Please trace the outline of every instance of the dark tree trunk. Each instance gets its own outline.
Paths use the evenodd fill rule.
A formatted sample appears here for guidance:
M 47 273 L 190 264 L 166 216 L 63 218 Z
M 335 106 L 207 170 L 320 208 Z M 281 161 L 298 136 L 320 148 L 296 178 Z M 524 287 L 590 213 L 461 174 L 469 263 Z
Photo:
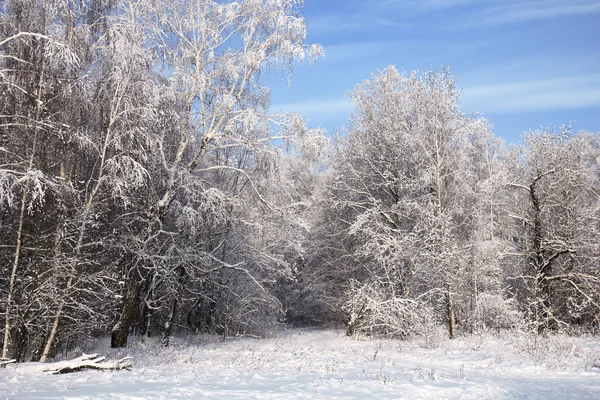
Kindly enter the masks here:
M 167 320 L 164 325 L 163 338 L 162 340 L 165 347 L 169 345 L 174 321 L 175 321 L 175 317 L 177 313 L 178 301 L 176 297 L 173 301 L 171 309 Z
M 188 312 L 187 317 L 187 324 L 189 328 L 193 330 L 196 335 L 199 331 L 199 325 L 197 315 L 197 310 L 201 310 L 202 308 L 203 302 L 201 296 L 190 309 Z
M 149 280 L 147 279 L 142 289 L 141 293 L 147 293 L 145 299 L 142 301 L 143 305 L 141 312 L 138 319 L 138 331 L 139 335 L 149 337 L 152 335 L 151 328 L 154 315 L 154 311 L 156 307 L 153 290 L 149 288 Z
M 14 348 L 14 359 L 18 362 L 24 361 L 26 354 L 27 350 L 28 336 L 28 331 L 24 323 L 21 323 L 15 331 Z
M 540 314 L 540 332 L 543 332 L 547 330 L 551 330 L 556 328 L 553 318 L 552 311 L 552 294 L 551 285 L 549 279 L 552 272 L 551 266 L 547 265 L 538 275 L 537 288 L 538 301 L 541 307 Z
M 40 360 L 44 350 L 45 344 L 47 337 L 47 327 L 46 329 L 39 333 L 38 334 L 35 339 L 33 353 L 30 361 L 37 362 Z
M 127 346 L 127 340 L 130 328 L 137 311 L 139 303 L 139 299 L 142 283 L 135 278 L 130 278 L 127 283 L 127 289 L 124 296 L 122 310 L 119 319 L 112 329 L 111 336 L 111 348 L 121 348 Z
M 209 304 L 209 308 L 208 312 L 206 316 L 207 331 L 211 332 L 214 330 L 215 324 L 216 304 L 216 302 L 211 300 Z
M 552 299 L 551 278 L 553 274 L 552 265 L 556 258 L 564 253 L 568 253 L 568 250 L 554 252 L 550 252 L 544 245 L 542 223 L 542 214 L 540 200 L 536 192 L 537 184 L 540 178 L 536 178 L 530 186 L 530 199 L 532 203 L 534 211 L 533 222 L 534 235 L 533 242 L 533 250 L 529 261 L 533 265 L 536 277 L 535 282 L 535 298 L 537 310 L 536 320 L 538 333 L 542 333 L 548 330 L 556 328 L 552 314 Z
M 543 276 L 544 270 L 543 239 L 541 220 L 541 214 L 540 203 L 536 191 L 536 185 L 539 179 L 535 179 L 530 186 L 530 198 L 533 208 L 533 248 L 530 258 L 530 262 L 533 267 L 536 278 L 535 285 L 536 318 L 537 330 L 540 333 L 546 330 L 547 319 L 549 311 L 545 305 L 549 305 L 549 293 L 548 280 Z

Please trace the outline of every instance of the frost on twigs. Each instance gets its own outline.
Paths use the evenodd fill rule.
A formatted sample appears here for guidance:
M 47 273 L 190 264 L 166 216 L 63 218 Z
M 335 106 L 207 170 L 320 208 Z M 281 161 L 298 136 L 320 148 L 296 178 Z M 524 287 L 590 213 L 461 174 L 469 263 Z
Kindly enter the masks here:
M 105 361 L 105 357 L 102 357 L 97 354 L 83 354 L 83 355 L 72 360 L 62 361 L 51 364 L 48 368 L 44 369 L 44 372 L 55 374 L 61 374 L 81 371 L 86 369 L 107 370 L 120 370 L 125 369 L 129 370 L 132 366 L 131 356 L 116 360 Z
M 15 175 L 5 171 L 0 171 L 0 208 L 6 206 L 10 208 L 13 204 L 15 194 L 12 187 L 17 179 Z
M 106 173 L 107 184 L 112 191 L 113 198 L 117 201 L 121 201 L 125 207 L 129 206 L 131 195 L 137 190 L 142 189 L 147 182 L 149 174 L 142 164 L 130 157 L 124 155 L 120 155 L 114 157 L 107 162 Z
M 373 333 L 377 331 L 382 334 L 394 337 L 406 338 L 415 335 L 427 335 L 435 323 L 433 309 L 421 301 L 396 295 L 390 287 L 380 282 L 375 282 L 369 285 L 362 285 L 358 282 L 353 281 L 351 289 L 347 294 L 348 298 L 345 305 L 346 310 L 350 316 L 347 333 L 350 336 L 359 331 L 369 331 Z

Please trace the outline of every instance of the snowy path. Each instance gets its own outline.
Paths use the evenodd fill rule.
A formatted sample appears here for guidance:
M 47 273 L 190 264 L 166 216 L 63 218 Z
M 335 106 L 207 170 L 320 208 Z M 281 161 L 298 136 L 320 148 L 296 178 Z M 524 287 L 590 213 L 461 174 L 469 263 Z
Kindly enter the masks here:
M 542 363 L 509 342 L 490 338 L 478 344 L 479 350 L 473 352 L 473 340 L 442 341 L 435 349 L 422 349 L 414 343 L 385 340 L 359 341 L 347 338 L 340 331 L 309 331 L 295 330 L 281 334 L 280 338 L 265 340 L 242 339 L 225 342 L 205 340 L 199 344 L 185 344 L 182 340 L 167 349 L 137 344 L 124 351 L 114 352 L 101 345 L 96 351 L 115 357 L 130 354 L 135 358 L 133 371 L 106 372 L 92 371 L 56 376 L 35 373 L 36 364 L 18 364 L 0 370 L 0 399 L 287 399 L 543 399 L 600 399 L 600 369 L 581 367 L 586 359 L 597 356 L 600 346 L 594 343 L 589 347 L 571 348 L 569 360 L 552 362 L 552 354 Z

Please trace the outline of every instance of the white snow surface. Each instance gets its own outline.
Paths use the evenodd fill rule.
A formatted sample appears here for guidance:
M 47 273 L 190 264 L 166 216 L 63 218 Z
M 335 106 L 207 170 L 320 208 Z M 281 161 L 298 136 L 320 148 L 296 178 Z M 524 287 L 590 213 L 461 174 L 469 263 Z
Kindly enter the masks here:
M 49 365 L 33 363 L 12 364 L 0 370 L 0 399 L 326 399 L 600 399 L 600 342 L 594 337 L 581 338 L 555 337 L 548 339 L 514 335 L 498 336 L 491 335 L 466 337 L 453 340 L 429 340 L 426 346 L 423 339 L 407 341 L 365 338 L 347 338 L 342 330 L 295 329 L 282 332 L 276 338 L 266 339 L 241 338 L 222 341 L 215 337 L 197 336 L 174 338 L 170 347 L 161 347 L 157 339 L 139 340 L 125 349 L 111 350 L 106 340 L 97 343 L 92 350 L 112 359 L 133 356 L 133 368 L 129 371 L 87 371 L 53 376 L 41 371 Z

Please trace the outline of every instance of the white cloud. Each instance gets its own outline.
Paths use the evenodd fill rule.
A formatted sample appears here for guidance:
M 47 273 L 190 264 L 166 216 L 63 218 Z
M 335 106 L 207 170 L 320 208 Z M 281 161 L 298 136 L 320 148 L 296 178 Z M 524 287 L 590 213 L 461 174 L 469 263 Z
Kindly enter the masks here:
M 480 26 L 493 25 L 498 25 L 538 20 L 562 18 L 566 17 L 586 15 L 600 13 L 600 2 L 596 1 L 560 0 L 546 0 L 542 1 L 526 1 L 508 2 L 484 9 L 480 12 L 475 14 L 476 18 L 474 18 L 467 24 Z
M 371 22 L 376 25 L 389 27 L 396 28 L 412 28 L 416 26 L 412 23 L 408 23 L 396 20 L 392 18 L 374 18 Z
M 307 32 L 311 35 L 320 35 L 328 33 L 337 32 L 353 31 L 362 26 L 364 22 L 354 20 L 354 18 L 346 16 L 334 16 L 321 16 L 309 18 L 306 19 L 307 27 Z
M 293 112 L 298 113 L 312 119 L 316 117 L 333 117 L 343 115 L 349 116 L 352 110 L 352 105 L 348 99 L 330 99 L 328 100 L 311 100 L 293 103 L 275 104 L 271 106 L 271 110 L 275 112 Z
M 463 90 L 463 109 L 472 112 L 493 113 L 508 113 L 568 109 L 600 106 L 600 74 L 589 74 L 576 76 L 542 80 L 516 82 L 501 84 L 487 85 L 468 87 Z
M 480 112 L 485 114 L 496 113 L 512 113 L 555 110 L 564 110 L 591 107 L 600 107 L 600 74 L 589 74 L 551 79 L 510 82 L 498 84 L 481 85 L 466 87 L 462 92 L 462 108 L 468 112 Z M 312 100 L 275 104 L 270 107 L 273 112 L 293 112 L 301 114 L 314 122 L 318 122 L 323 119 L 344 121 L 351 114 L 353 107 L 349 99 L 331 98 L 333 99 Z
M 326 34 L 354 33 L 358 33 L 376 30 L 382 27 L 390 27 L 402 29 L 414 27 L 414 24 L 405 22 L 394 18 L 389 18 L 385 16 L 379 16 L 370 9 L 363 14 L 343 14 L 326 16 L 310 17 L 306 17 L 308 35 L 314 35 L 318 36 Z
M 435 9 L 445 9 L 457 7 L 462 6 L 473 3 L 482 3 L 481 0 L 383 0 L 384 5 L 398 6 L 402 6 L 404 8 L 410 8 L 415 9 L 415 8 L 428 10 Z
M 380 4 L 408 13 L 423 14 L 437 11 L 445 12 L 449 9 L 460 8 L 460 18 L 452 17 L 463 26 L 487 26 L 508 24 L 539 20 L 562 18 L 600 13 L 600 2 L 596 0 L 385 0 Z

